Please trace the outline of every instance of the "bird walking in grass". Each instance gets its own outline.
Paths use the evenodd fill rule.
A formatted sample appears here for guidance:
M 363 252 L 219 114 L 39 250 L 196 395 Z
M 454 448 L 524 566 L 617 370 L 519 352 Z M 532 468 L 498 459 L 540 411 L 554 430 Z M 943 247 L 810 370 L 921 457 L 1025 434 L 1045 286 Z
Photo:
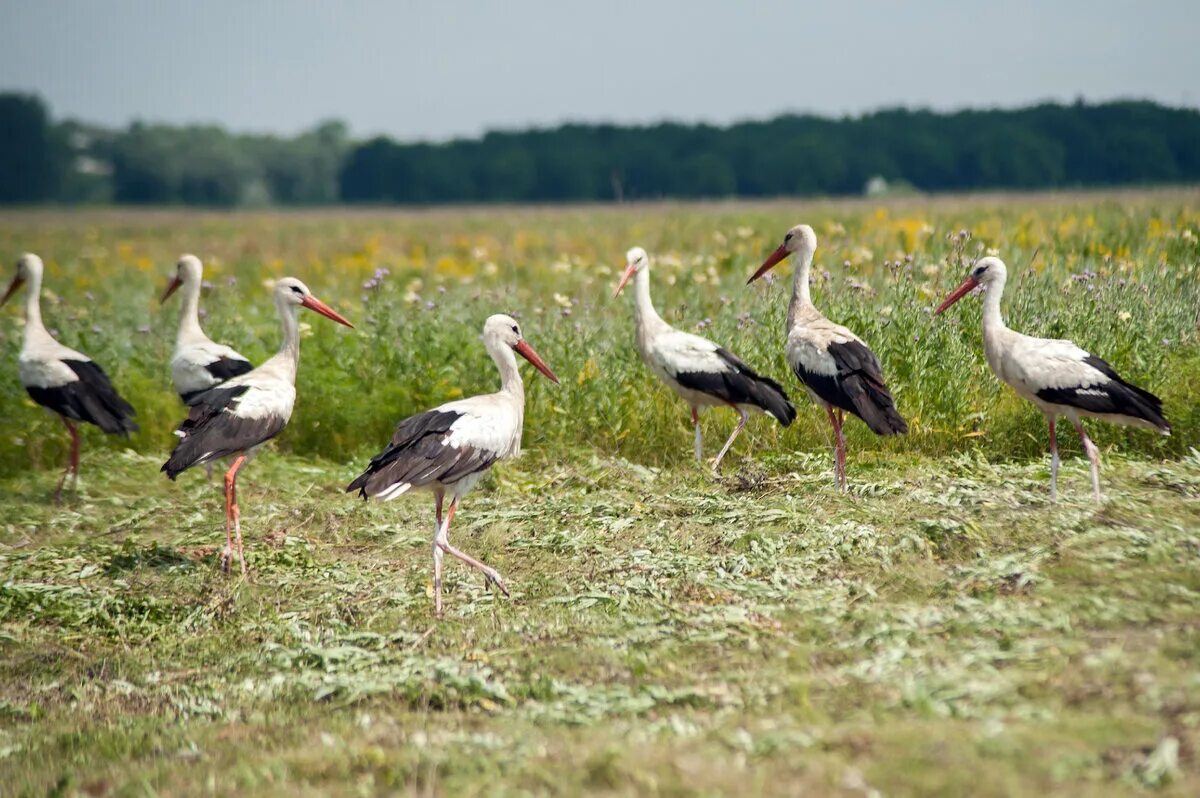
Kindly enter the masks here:
M 1114 423 L 1158 430 L 1164 435 L 1170 435 L 1170 426 L 1163 413 L 1162 402 L 1158 397 L 1122 379 L 1108 363 L 1068 340 L 1038 338 L 1021 334 L 1007 327 L 1001 314 L 1001 301 L 1007 277 L 1006 265 L 999 258 L 989 256 L 978 261 L 962 284 L 945 298 L 934 313 L 940 314 L 977 287 L 983 286 L 984 302 L 982 321 L 985 356 L 990 367 L 1000 381 L 1009 385 L 1023 398 L 1033 403 L 1047 417 L 1051 455 L 1050 500 L 1057 501 L 1057 475 L 1060 463 L 1056 435 L 1056 418 L 1063 416 L 1070 420 L 1077 432 L 1090 463 L 1093 497 L 1098 502 L 1101 498 L 1098 450 L 1087 434 L 1082 422 L 1082 417 L 1091 417 Z
M 182 304 L 176 341 L 170 364 L 174 388 L 186 405 L 200 394 L 232 378 L 250 372 L 254 368 L 249 360 L 228 346 L 214 342 L 202 330 L 199 319 L 199 301 L 203 276 L 202 262 L 195 255 L 185 254 L 177 261 L 176 274 L 166 288 L 159 302 L 164 303 L 172 294 L 181 289 Z
M 19 376 L 30 397 L 38 404 L 56 413 L 61 419 L 72 440 L 67 465 L 54 491 L 54 501 L 58 502 L 68 475 L 72 476 L 73 487 L 78 483 L 81 437 L 77 422 L 92 423 L 108 434 L 127 435 L 140 429 L 133 419 L 135 412 L 132 406 L 120 396 L 103 370 L 87 356 L 56 341 L 43 324 L 40 309 L 40 296 L 44 269 L 42 260 L 35 254 L 23 254 L 18 261 L 16 273 L 0 303 L 5 304 L 23 284 L 28 283 L 23 341 L 19 356 Z
M 301 281 L 287 276 L 274 285 L 274 301 L 282 323 L 283 339 L 279 351 L 259 367 L 235 377 L 192 398 L 189 416 L 176 431 L 180 439 L 162 470 L 172 481 L 186 469 L 226 457 L 235 458 L 224 477 L 227 543 L 220 556 L 221 567 L 226 571 L 235 552 L 243 574 L 246 569 L 240 527 L 240 512 L 236 491 L 236 478 L 248 455 L 281 432 L 290 420 L 296 396 L 295 385 L 299 356 L 298 310 L 305 307 L 349 328 L 354 325 L 315 297 Z
M 642 359 L 654 374 L 689 404 L 694 428 L 694 447 L 697 462 L 703 462 L 702 436 L 699 420 L 700 407 L 727 406 L 738 412 L 739 419 L 728 439 L 713 462 L 714 473 L 748 420 L 751 411 L 771 414 L 785 428 L 795 419 L 795 410 L 783 389 L 777 382 L 757 373 L 730 351 L 700 336 L 676 330 L 662 319 L 653 306 L 650 296 L 648 255 L 641 247 L 628 250 L 626 268 L 613 294 L 614 299 L 633 278 L 635 295 L 634 308 L 637 346 Z
M 436 523 L 432 546 L 435 614 L 442 616 L 442 571 L 444 554 L 449 554 L 481 572 L 487 581 L 507 596 L 508 591 L 498 571 L 450 544 L 448 530 L 461 500 L 495 462 L 516 457 L 520 453 L 525 401 L 524 387 L 515 356 L 519 354 L 556 385 L 560 380 L 525 340 L 516 321 L 508 315 L 489 316 L 484 325 L 482 339 L 499 372 L 502 386 L 498 392 L 453 401 L 400 421 L 388 446 L 371 460 L 365 471 L 348 485 L 347 492 L 358 491 L 363 499 L 393 500 L 413 489 L 426 489 L 434 494 Z M 448 494 L 451 500 L 443 516 L 443 502 Z
M 789 230 L 780 246 L 772 252 L 747 282 L 753 282 L 791 254 L 796 256 L 792 295 L 788 310 L 786 334 L 786 355 L 788 363 L 815 402 L 825 410 L 835 435 L 835 480 L 841 490 L 846 491 L 846 452 L 843 428 L 845 411 L 857 416 L 876 434 L 884 436 L 906 433 L 908 429 L 884 381 L 879 360 L 863 341 L 848 329 L 829 320 L 816 308 L 811 299 L 809 278 L 817 243 L 815 233 L 809 225 L 801 224 Z

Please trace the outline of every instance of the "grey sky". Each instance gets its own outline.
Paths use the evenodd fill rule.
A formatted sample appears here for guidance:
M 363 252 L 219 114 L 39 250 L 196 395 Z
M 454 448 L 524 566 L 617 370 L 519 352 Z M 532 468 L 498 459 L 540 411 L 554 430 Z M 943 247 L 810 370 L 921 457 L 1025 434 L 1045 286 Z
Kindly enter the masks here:
M 473 135 L 487 129 L 547 125 L 567 120 L 645 122 L 667 118 L 722 123 L 794 110 L 838 114 L 900 104 L 945 108 L 1020 104 L 1042 99 L 1149 97 L 1174 105 L 1200 104 L 1200 48 L 1195 44 L 1200 13 L 1198 0 L 972 2 L 968 0 L 912 0 L 906 2 L 589 2 L 514 0 L 491 2 L 353 0 L 291 3 L 217 0 L 0 0 L 0 89 L 35 90 L 50 102 L 54 114 L 121 126 L 135 118 L 171 122 L 212 121 L 240 130 L 295 132 L 324 117 L 344 118 L 356 134 L 383 133 L 405 139 Z

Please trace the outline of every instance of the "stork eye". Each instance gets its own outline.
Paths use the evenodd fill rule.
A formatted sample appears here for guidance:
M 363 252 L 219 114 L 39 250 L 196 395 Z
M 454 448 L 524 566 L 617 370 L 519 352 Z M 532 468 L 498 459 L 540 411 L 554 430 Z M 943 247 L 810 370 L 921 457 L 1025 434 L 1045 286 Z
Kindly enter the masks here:
M 519 335 L 519 330 L 518 326 L 515 325 L 511 327 L 512 331 L 513 332 Z
M 790 241 L 793 237 L 793 233 L 790 232 L 785 235 L 785 243 Z
M 292 285 L 294 286 L 290 286 L 290 288 L 293 292 L 297 294 L 301 294 L 302 290 L 297 286 Z

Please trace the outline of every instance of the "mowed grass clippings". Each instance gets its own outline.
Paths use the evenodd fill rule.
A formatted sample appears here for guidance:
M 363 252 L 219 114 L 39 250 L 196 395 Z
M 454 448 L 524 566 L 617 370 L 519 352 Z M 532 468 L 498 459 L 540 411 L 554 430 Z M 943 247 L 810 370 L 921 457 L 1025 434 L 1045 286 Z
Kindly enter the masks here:
M 594 791 L 624 793 L 849 793 L 1096 794 L 1157 788 L 1184 796 L 1200 787 L 1193 750 L 1200 739 L 1200 455 L 1163 463 L 1108 457 L 1103 506 L 1091 505 L 1085 459 L 1065 462 L 1060 505 L 1047 504 L 1045 462 L 1003 466 L 968 456 L 931 460 L 872 454 L 859 460 L 848 497 L 834 491 L 830 467 L 807 456 L 769 456 L 716 482 L 695 468 L 650 469 L 617 458 L 537 452 L 502 467 L 464 504 L 452 539 L 504 573 L 514 596 L 499 600 L 476 574 L 455 563 L 447 569 L 447 617 L 433 621 L 430 591 L 431 502 L 426 496 L 369 506 L 339 492 L 352 468 L 265 453 L 248 468 L 241 492 L 251 574 L 245 579 L 219 572 L 221 491 L 191 473 L 177 486 L 144 478 L 156 460 L 131 454 L 87 457 L 81 493 L 59 509 L 46 505 L 38 473 L 8 478 L 0 553 L 0 775 L 17 794 L 132 793 L 439 791 L 449 794 Z
M 138 408 L 144 431 L 127 442 L 87 432 L 80 490 L 57 508 L 47 501 L 66 449 L 59 423 L 31 405 L 15 380 L 20 311 L 0 313 L 0 351 L 11 375 L 0 410 L 0 718 L 0 781 L 13 794 L 575 793 L 642 794 L 1183 794 L 1200 790 L 1200 474 L 1196 192 L 892 202 L 232 215 L 165 212 L 16 213 L 0 215 L 0 243 L 47 258 L 46 320 L 66 342 L 96 357 Z M 166 369 L 179 308 L 155 302 L 180 251 L 206 258 L 205 327 L 259 362 L 279 343 L 265 280 L 294 273 L 359 325 L 354 333 L 305 315 L 297 411 L 287 431 L 243 471 L 240 494 L 250 571 L 245 580 L 216 568 L 224 537 L 221 489 L 195 470 L 173 484 L 157 473 L 181 415 Z M 435 624 L 431 610 L 432 500 L 425 494 L 370 506 L 341 491 L 405 413 L 496 386 L 477 334 L 485 316 L 499 309 L 520 313 L 526 335 L 563 379 L 561 387 L 529 378 L 524 457 L 496 468 L 465 502 L 451 533 L 454 543 L 499 569 L 514 595 L 504 600 L 457 562 L 447 564 L 447 618 Z M 1042 417 L 996 384 L 983 361 L 975 302 L 934 321 L 929 312 L 977 254 L 997 247 L 1013 272 L 1005 311 L 1017 330 L 1074 339 L 1165 399 L 1172 437 L 1097 425 L 1105 501 L 1095 506 L 1077 440 L 1064 432 L 1059 505 L 1051 505 Z M 815 301 L 876 349 L 913 433 L 884 441 L 849 423 L 849 496 L 833 490 L 829 430 L 782 363 L 782 328 L 790 272 L 768 287 L 741 286 L 785 229 L 805 220 L 820 236 Z M 800 413 L 791 429 L 754 419 L 715 480 L 692 463 L 687 407 L 654 382 L 635 355 L 628 297 L 608 298 L 630 244 L 651 249 L 653 294 L 665 318 L 719 340 L 788 387 Z M 719 411 L 705 415 L 706 453 L 712 457 L 735 419 Z

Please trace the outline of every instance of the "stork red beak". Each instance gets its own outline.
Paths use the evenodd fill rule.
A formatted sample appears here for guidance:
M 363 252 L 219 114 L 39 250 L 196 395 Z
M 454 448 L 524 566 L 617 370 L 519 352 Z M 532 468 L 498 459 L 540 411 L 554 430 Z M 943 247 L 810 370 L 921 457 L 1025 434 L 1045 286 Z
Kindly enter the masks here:
M 624 287 L 632 277 L 636 271 L 634 263 L 627 264 L 627 266 L 622 277 L 614 290 L 613 297 L 617 297 L 621 292 Z
M 514 346 L 514 350 L 528 361 L 544 375 L 555 384 L 559 384 L 559 380 L 554 373 L 526 341 L 522 339 Z
M 945 298 L 935 311 L 935 315 L 939 315 L 960 299 L 979 285 L 978 281 L 974 277 L 968 276 L 961 285 Z
M 182 279 L 176 274 L 166 288 L 160 299 L 160 304 L 164 303 L 183 283 Z
M 353 324 L 330 307 L 313 296 L 309 295 L 302 300 L 301 305 L 349 328 L 354 328 Z
M 24 284 L 25 280 L 19 273 L 13 279 L 4 295 L 0 300 L 0 306 L 3 306 L 16 291 Z
M 789 255 L 785 245 L 781 244 L 777 249 L 773 251 L 755 273 L 747 280 L 747 285 L 759 278 Z

